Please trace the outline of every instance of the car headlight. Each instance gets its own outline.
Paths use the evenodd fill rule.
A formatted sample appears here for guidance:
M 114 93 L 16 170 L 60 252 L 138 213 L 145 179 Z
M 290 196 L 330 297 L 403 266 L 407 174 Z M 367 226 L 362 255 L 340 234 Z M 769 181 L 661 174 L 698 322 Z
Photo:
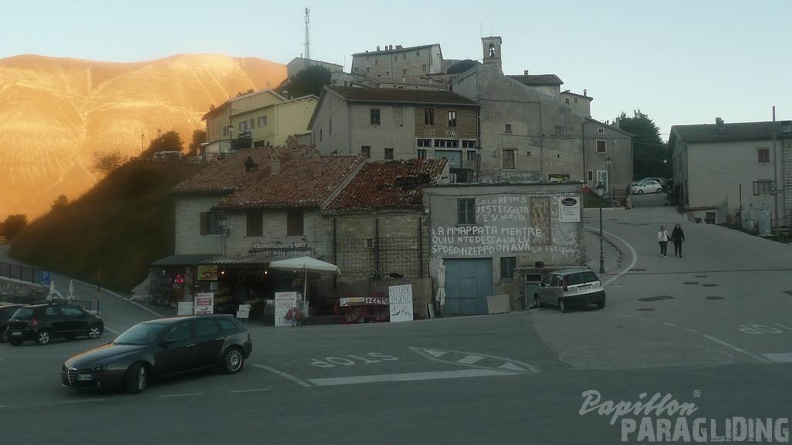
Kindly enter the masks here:
M 87 370 L 89 372 L 93 373 L 97 373 L 104 372 L 106 368 L 104 365 L 99 365 L 101 366 L 95 366 Z

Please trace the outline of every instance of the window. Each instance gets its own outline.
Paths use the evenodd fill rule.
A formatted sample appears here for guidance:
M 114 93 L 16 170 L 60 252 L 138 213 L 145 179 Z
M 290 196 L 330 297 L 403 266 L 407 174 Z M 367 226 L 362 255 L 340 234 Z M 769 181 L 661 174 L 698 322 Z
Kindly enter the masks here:
M 361 146 L 361 154 L 366 158 L 371 158 L 371 147 L 369 146 Z
M 424 121 L 425 125 L 434 125 L 434 109 L 432 108 L 425 108 L 424 113 Z
M 319 141 L 322 142 L 323 138 L 323 129 L 320 129 L 319 136 Z
M 422 66 L 422 70 L 425 74 L 427 70 L 427 68 L 426 64 L 423 64 Z
M 512 128 L 511 124 L 505 124 L 505 130 L 504 128 L 505 133 L 512 133 Z
M 260 210 L 251 210 L 246 212 L 246 236 L 263 236 L 263 212 Z
M 772 180 L 762 179 L 764 180 L 753 181 L 753 195 L 765 195 L 770 194 L 774 189 L 774 184 Z
M 500 279 L 510 279 L 514 278 L 516 265 L 516 257 L 502 257 L 500 260 Z
M 477 146 L 477 141 L 475 140 L 463 140 L 462 143 L 462 147 L 465 148 L 476 148 Z
M 222 233 L 220 222 L 220 216 L 219 212 L 202 212 L 200 215 L 200 235 L 216 235 Z
M 193 320 L 192 321 L 193 327 L 196 337 L 208 337 L 217 336 L 220 332 L 219 328 L 213 319 L 198 318 Z
M 576 97 L 574 97 L 573 100 L 574 103 L 578 103 L 578 98 Z
M 597 140 L 596 143 L 596 152 L 601 154 L 606 153 L 606 141 L 604 140 Z
M 475 198 L 457 198 L 458 206 L 458 224 L 475 224 Z
M 408 69 L 404 68 L 402 70 L 402 75 L 406 75 L 407 74 L 407 70 Z
M 567 96 L 564 100 L 566 105 L 569 105 L 570 104 L 570 100 Z
M 375 60 L 374 62 L 375 66 L 378 65 L 378 60 Z
M 171 328 L 169 332 L 164 336 L 164 341 L 169 342 L 179 342 L 189 340 L 191 337 L 191 333 L 190 324 L 187 322 L 182 322 Z
M 466 156 L 467 161 L 477 161 L 477 152 L 473 150 L 468 150 Z
M 394 158 L 394 149 L 392 148 L 385 148 L 384 151 L 384 159 L 387 160 L 393 160 Z
M 602 127 L 598 127 L 598 134 L 605 134 L 605 129 Z
M 329 136 L 332 136 L 332 119 L 329 119 Z
M 249 121 L 249 126 L 248 128 L 252 130 L 253 129 L 255 128 L 255 119 L 251 118 Z
M 402 55 L 402 59 L 405 60 L 406 60 L 406 53 L 403 53 Z
M 267 116 L 262 116 L 258 117 L 258 127 L 265 127 L 267 124 Z
M 496 55 L 495 45 L 492 43 L 490 43 L 488 49 L 489 56 L 490 58 L 494 58 Z
M 287 236 L 302 236 L 304 233 L 304 215 L 302 210 L 289 210 L 287 213 Z
M 454 128 L 457 126 L 456 113 L 455 111 L 449 111 L 448 114 L 448 126 L 452 128 Z
M 767 148 L 761 148 L 757 150 L 758 158 L 758 163 L 769 163 L 770 161 L 770 150 Z
M 378 109 L 371 109 L 370 112 L 370 123 L 373 125 L 380 125 L 380 110 Z
M 503 169 L 515 169 L 515 157 L 516 149 L 503 149 Z
M 229 132 L 229 127 L 225 126 L 223 128 L 223 136 L 228 136 Z
M 459 141 L 457 140 L 435 139 L 434 144 L 435 147 L 440 148 L 458 148 L 459 146 Z
M 588 170 L 587 173 L 587 181 L 591 182 L 592 180 L 593 182 L 593 170 Z
M 417 158 L 422 159 L 426 159 L 427 157 L 427 150 L 425 149 L 418 149 L 417 152 Z
M 417 146 L 420 147 L 431 147 L 431 139 L 417 139 Z

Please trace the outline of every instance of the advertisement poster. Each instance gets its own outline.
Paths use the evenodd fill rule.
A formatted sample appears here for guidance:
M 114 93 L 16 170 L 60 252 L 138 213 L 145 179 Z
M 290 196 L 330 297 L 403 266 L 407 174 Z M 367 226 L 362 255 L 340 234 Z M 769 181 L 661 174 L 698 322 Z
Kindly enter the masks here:
M 580 200 L 575 197 L 566 197 L 561 199 L 559 205 L 560 209 L 559 214 L 559 222 L 565 223 L 566 222 L 580 222 Z
M 197 268 L 197 279 L 200 281 L 218 281 L 218 266 L 214 265 L 198 265 Z
M 210 292 L 211 293 L 196 293 L 194 300 L 194 314 L 198 315 L 209 314 L 213 314 L 214 300 L 214 294 Z
M 389 286 L 390 320 L 392 322 L 413 321 L 413 306 L 412 285 L 408 284 L 407 285 Z
M 275 326 L 291 326 L 293 325 L 292 321 L 286 319 L 286 315 L 290 309 L 297 307 L 297 298 L 298 294 L 295 292 L 276 292 L 274 296 L 275 300 L 274 318 L 275 318 L 274 322 Z

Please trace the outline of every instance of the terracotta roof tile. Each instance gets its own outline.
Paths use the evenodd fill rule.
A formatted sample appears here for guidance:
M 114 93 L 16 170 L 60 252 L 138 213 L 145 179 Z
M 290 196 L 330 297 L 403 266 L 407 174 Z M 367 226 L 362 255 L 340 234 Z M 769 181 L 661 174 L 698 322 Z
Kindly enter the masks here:
M 383 210 L 406 209 L 419 209 L 423 207 L 422 194 L 424 185 L 436 183 L 446 167 L 447 159 L 418 159 L 398 161 L 375 162 L 366 164 L 353 179 L 325 209 L 332 212 L 354 210 Z

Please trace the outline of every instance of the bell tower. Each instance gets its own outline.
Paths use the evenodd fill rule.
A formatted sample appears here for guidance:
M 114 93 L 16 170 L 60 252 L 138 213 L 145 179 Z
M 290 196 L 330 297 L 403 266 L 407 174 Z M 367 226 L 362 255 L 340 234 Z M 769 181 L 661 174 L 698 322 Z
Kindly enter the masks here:
M 498 71 L 502 73 L 502 64 L 501 53 L 502 39 L 498 36 L 482 37 L 482 48 L 483 50 L 482 61 L 484 65 L 491 65 L 497 67 Z

